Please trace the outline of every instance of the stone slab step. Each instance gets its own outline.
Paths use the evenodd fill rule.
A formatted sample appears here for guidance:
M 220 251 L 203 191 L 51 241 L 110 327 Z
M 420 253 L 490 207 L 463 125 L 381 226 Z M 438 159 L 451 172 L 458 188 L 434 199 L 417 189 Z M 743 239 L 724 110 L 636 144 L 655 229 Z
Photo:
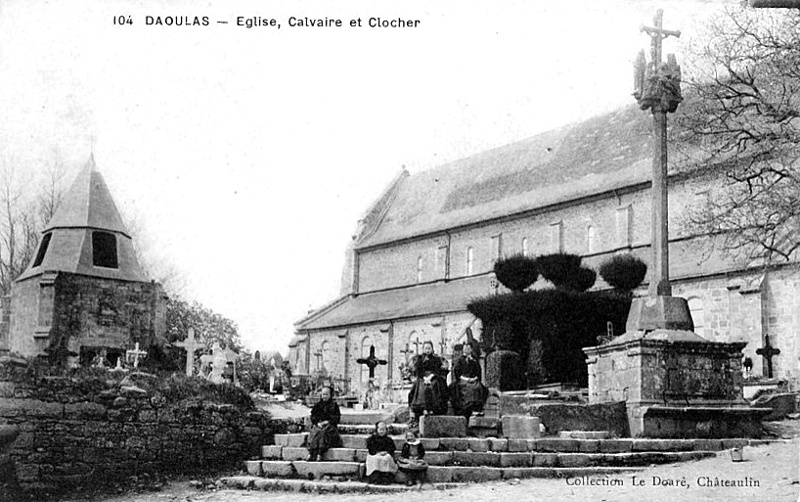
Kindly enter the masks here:
M 697 460 L 715 455 L 715 452 L 701 451 L 675 452 L 582 453 L 544 452 L 499 452 L 445 451 L 429 451 L 425 457 L 430 466 L 510 467 L 579 467 L 602 466 L 641 466 Z M 280 477 L 292 477 L 292 472 L 287 463 L 294 463 L 297 471 L 296 463 L 305 463 L 325 465 L 343 463 L 365 463 L 368 451 L 364 449 L 336 448 L 326 451 L 322 462 L 305 462 L 310 457 L 306 448 L 290 447 L 283 447 L 279 457 L 276 450 L 270 450 L 269 455 L 264 455 L 261 466 L 261 472 Z M 259 473 L 258 461 L 247 461 L 246 466 L 249 473 L 255 475 Z M 299 475 L 304 476 L 303 472 L 298 471 Z
M 340 434 L 368 435 L 373 433 L 375 429 L 374 423 L 370 424 L 340 424 L 338 427 Z M 408 424 L 402 423 L 392 423 L 387 425 L 387 432 L 391 435 L 404 435 L 408 428 Z
M 560 431 L 558 435 L 559 438 L 584 439 L 609 439 L 609 431 Z
M 532 451 L 537 452 L 606 453 L 646 452 L 711 451 L 719 451 L 739 447 L 760 445 L 781 440 L 735 439 L 638 439 L 632 438 L 610 439 L 582 439 L 549 437 L 536 439 L 459 438 L 420 438 L 427 451 L 517 452 Z M 294 434 L 275 434 L 275 446 L 292 447 L 302 447 L 306 444 L 307 432 Z M 341 434 L 344 448 L 365 449 L 368 434 Z M 396 446 L 399 450 L 404 443 L 404 436 L 400 434 L 392 434 Z M 279 458 L 274 454 L 264 453 L 264 457 Z
M 297 479 L 270 479 L 252 476 L 232 476 L 220 478 L 221 483 L 228 488 L 252 490 L 290 491 L 310 493 L 360 493 L 364 494 L 381 493 L 399 493 L 417 489 L 417 487 L 408 487 L 402 484 L 386 485 L 373 485 L 362 482 L 344 481 L 316 481 Z M 429 483 L 424 484 L 420 489 L 425 490 L 443 490 L 455 488 L 460 485 L 453 483 Z
M 341 410 L 340 425 L 366 425 L 373 428 L 376 422 L 381 421 L 391 424 L 394 420 L 393 414 L 379 411 L 365 411 L 359 412 L 348 410 Z

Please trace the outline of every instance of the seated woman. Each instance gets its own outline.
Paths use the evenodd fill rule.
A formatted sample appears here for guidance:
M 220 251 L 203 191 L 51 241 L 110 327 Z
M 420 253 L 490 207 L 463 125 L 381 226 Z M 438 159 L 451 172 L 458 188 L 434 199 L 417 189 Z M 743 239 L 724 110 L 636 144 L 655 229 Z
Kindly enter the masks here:
M 311 420 L 312 426 L 308 436 L 307 445 L 310 455 L 310 461 L 315 461 L 323 456 L 328 449 L 341 446 L 341 438 L 338 431 L 338 426 L 340 419 L 340 412 L 338 404 L 333 399 L 333 391 L 331 387 L 322 387 L 320 401 L 315 404 L 311 412 Z
M 464 416 L 468 419 L 473 414 L 482 414 L 488 394 L 487 388 L 482 384 L 481 379 L 482 374 L 480 364 L 474 354 L 476 350 L 471 343 L 465 343 L 463 349 L 463 354 L 455 362 L 453 368 L 453 379 L 451 390 L 453 409 L 459 414 Z
M 388 430 L 385 422 L 376 422 L 374 433 L 367 440 L 368 455 L 366 459 L 366 474 L 368 478 L 368 482 L 374 484 L 390 484 L 394 479 L 394 475 L 397 471 L 398 467 L 394 459 L 395 444 L 393 439 L 387 435 Z
M 415 483 L 422 486 L 423 479 L 428 468 L 428 465 L 424 459 L 425 451 L 424 446 L 411 429 L 406 434 L 406 441 L 397 460 L 399 470 L 407 475 L 407 479 L 406 484 L 410 486 Z
M 447 413 L 447 384 L 444 378 L 444 361 L 433 352 L 433 343 L 427 340 L 423 345 L 423 353 L 414 358 L 413 374 L 417 377 L 409 393 L 409 406 L 416 418 L 426 414 L 442 415 Z

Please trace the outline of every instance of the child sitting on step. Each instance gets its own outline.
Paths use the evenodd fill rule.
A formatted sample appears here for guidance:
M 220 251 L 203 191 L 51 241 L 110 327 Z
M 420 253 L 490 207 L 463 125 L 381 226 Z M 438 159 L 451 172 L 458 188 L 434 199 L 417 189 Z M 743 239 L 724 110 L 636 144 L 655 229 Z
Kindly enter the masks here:
M 425 450 L 423 444 L 411 429 L 406 434 L 406 441 L 402 448 L 397 461 L 399 470 L 407 475 L 406 485 L 410 486 L 415 483 L 421 487 L 429 464 L 424 460 Z
M 388 430 L 385 422 L 379 420 L 376 424 L 374 433 L 368 438 L 367 443 L 368 455 L 366 459 L 366 474 L 368 478 L 368 482 L 374 484 L 388 484 L 394 481 L 394 475 L 398 469 L 397 465 L 394 459 L 395 445 L 393 439 L 387 435 Z

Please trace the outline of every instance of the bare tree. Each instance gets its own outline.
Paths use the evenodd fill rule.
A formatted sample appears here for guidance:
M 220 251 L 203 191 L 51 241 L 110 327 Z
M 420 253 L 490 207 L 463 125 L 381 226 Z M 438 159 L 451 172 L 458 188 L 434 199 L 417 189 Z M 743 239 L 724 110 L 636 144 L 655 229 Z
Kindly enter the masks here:
M 39 224 L 43 229 L 54 215 L 61 202 L 65 189 L 65 180 L 67 171 L 63 164 L 60 160 L 56 160 L 45 169 L 44 178 L 37 198 L 39 206 Z
M 762 259 L 768 263 L 781 258 L 789 260 L 800 245 L 800 105 L 800 11 L 782 9 L 770 11 L 733 7 L 710 25 L 701 42 L 694 47 L 692 76 L 688 83 L 688 95 L 692 96 L 677 116 L 681 143 L 702 155 L 693 158 L 693 165 L 704 165 L 723 174 L 723 186 L 704 202 L 688 211 L 688 224 L 697 231 L 721 235 L 724 248 L 738 257 L 749 260 Z
M 5 163 L 0 171 L 0 295 L 7 295 L 10 291 L 11 283 L 25 268 L 32 258 L 36 248 L 38 234 L 32 206 L 25 198 L 22 190 L 17 182 L 14 167 Z

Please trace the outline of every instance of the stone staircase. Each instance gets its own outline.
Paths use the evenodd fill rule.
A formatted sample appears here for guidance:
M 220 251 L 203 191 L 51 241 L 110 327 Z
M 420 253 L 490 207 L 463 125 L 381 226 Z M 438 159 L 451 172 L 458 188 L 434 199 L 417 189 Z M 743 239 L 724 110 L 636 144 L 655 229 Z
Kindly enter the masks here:
M 445 488 L 462 483 L 531 478 L 573 477 L 639 471 L 652 465 L 696 460 L 716 455 L 718 451 L 767 443 L 763 440 L 733 439 L 654 439 L 610 438 L 606 431 L 561 431 L 558 436 L 529 439 L 459 437 L 421 438 L 426 450 L 425 458 L 430 466 L 427 472 L 427 488 Z M 371 418 L 367 424 L 358 424 L 356 419 L 344 420 L 340 427 L 343 447 L 328 450 L 321 461 L 310 462 L 306 447 L 307 433 L 277 434 L 273 445 L 263 445 L 261 459 L 244 462 L 248 475 L 223 478 L 222 483 L 236 488 L 325 492 L 390 492 L 407 490 L 402 472 L 397 474 L 398 485 L 380 486 L 364 484 L 364 463 L 367 455 L 366 442 L 374 427 Z M 405 424 L 389 424 L 389 431 L 399 451 L 404 442 Z

